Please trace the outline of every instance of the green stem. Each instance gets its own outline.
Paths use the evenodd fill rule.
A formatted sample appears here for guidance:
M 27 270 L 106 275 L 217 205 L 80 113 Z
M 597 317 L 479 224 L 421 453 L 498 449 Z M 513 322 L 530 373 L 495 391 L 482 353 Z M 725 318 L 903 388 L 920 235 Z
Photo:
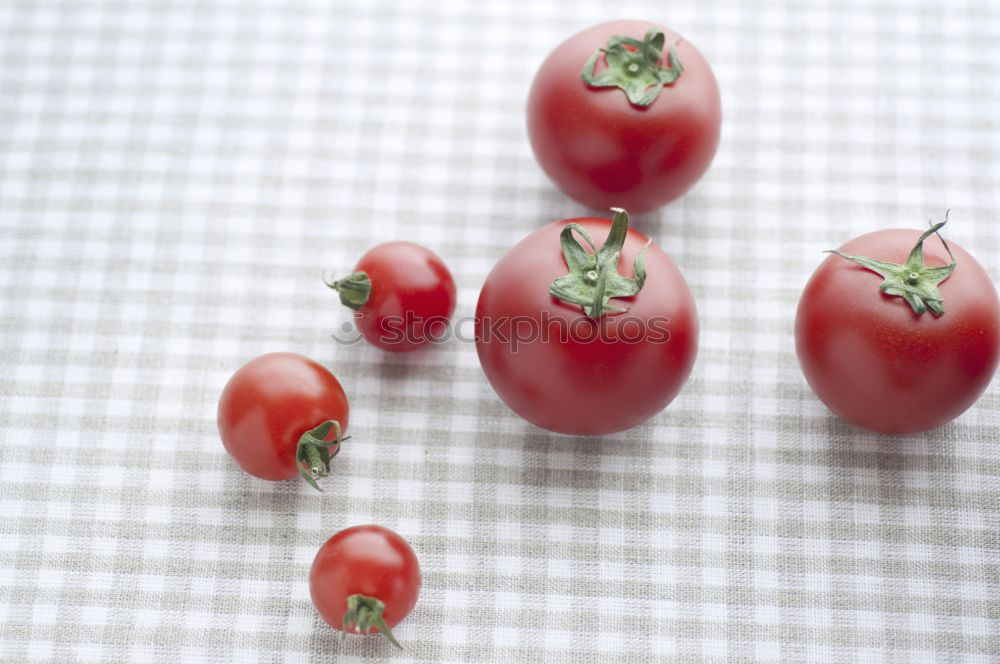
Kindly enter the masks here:
M 396 639 L 383 619 L 384 603 L 375 598 L 359 594 L 347 597 L 347 610 L 344 615 L 343 622 L 344 631 L 353 631 L 357 633 L 367 633 L 372 627 L 382 634 L 397 648 L 402 649 L 401 645 Z
M 330 471 L 330 460 L 339 453 L 341 443 L 350 437 L 341 438 L 341 426 L 337 420 L 327 420 L 316 427 L 302 434 L 297 444 L 296 457 L 300 473 L 307 482 L 317 490 L 322 491 L 316 480 L 329 475 Z M 327 440 L 332 429 L 333 439 Z
M 338 281 L 330 282 L 324 279 L 324 283 L 330 288 L 338 292 L 342 304 L 354 310 L 360 309 L 368 300 L 371 293 L 372 285 L 369 277 L 364 271 L 357 271 Z
M 609 38 L 605 47 L 597 49 L 584 66 L 581 75 L 586 84 L 592 87 L 618 87 L 624 90 L 630 102 L 638 107 L 647 107 L 657 99 L 664 85 L 670 85 L 682 75 L 684 69 L 672 44 L 669 48 L 667 58 L 662 57 L 665 35 L 662 29 L 653 27 L 647 31 L 642 41 L 629 37 L 615 35 Z M 595 76 L 594 72 L 599 57 L 603 53 L 608 67 Z
M 635 258 L 633 266 L 634 277 L 630 279 L 618 273 L 617 267 L 628 231 L 628 213 L 620 208 L 612 208 L 615 214 L 609 234 L 603 246 L 598 250 L 589 234 L 578 223 L 567 224 L 560 233 L 560 242 L 569 273 L 555 279 L 550 286 L 550 295 L 570 304 L 580 305 L 588 316 L 598 319 L 606 312 L 622 312 L 627 310 L 610 304 L 612 298 L 635 296 L 639 293 L 645 281 L 644 254 L 651 241 L 647 243 Z M 590 247 L 592 253 L 588 252 L 574 236 L 574 232 L 578 233 Z
M 842 253 L 834 249 L 829 252 L 851 261 L 881 275 L 885 279 L 878 288 L 886 295 L 903 297 L 915 314 L 919 316 L 929 310 L 936 316 L 942 316 L 944 312 L 943 300 L 938 285 L 950 276 L 957 266 L 955 258 L 947 244 L 937 232 L 948 222 L 949 210 L 944 221 L 937 224 L 931 224 L 930 228 L 921 235 L 910 253 L 906 262 L 902 264 L 897 264 L 866 257 Z M 924 262 L 923 243 L 931 234 L 937 234 L 952 261 L 947 266 L 929 267 Z

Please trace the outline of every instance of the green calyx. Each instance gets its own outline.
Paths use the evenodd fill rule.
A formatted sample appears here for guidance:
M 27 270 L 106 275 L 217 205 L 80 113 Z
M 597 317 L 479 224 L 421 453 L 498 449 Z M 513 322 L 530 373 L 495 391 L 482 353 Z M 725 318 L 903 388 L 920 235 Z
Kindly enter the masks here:
M 593 87 L 618 87 L 624 90 L 630 102 L 638 107 L 646 107 L 653 103 L 659 95 L 663 86 L 671 84 L 679 78 L 683 71 L 683 67 L 673 46 L 669 46 L 667 58 L 662 57 L 665 35 L 660 28 L 651 28 L 646 33 L 642 41 L 629 37 L 615 35 L 609 38 L 605 47 L 597 49 L 582 69 L 582 77 L 586 84 Z M 607 68 L 594 76 L 594 70 L 601 52 L 605 55 Z
M 364 271 L 357 271 L 340 280 L 331 282 L 324 280 L 324 284 L 338 292 L 342 304 L 354 310 L 360 309 L 369 299 L 372 287 L 370 279 Z
M 316 427 L 304 433 L 300 438 L 297 445 L 296 456 L 300 474 L 317 490 L 322 491 L 316 480 L 322 477 L 326 477 L 330 472 L 330 461 L 339 452 L 341 443 L 350 437 L 341 438 L 341 426 L 337 420 L 327 420 Z M 333 440 L 326 440 L 333 431 Z
M 351 631 L 358 633 L 366 633 L 373 627 L 387 638 L 397 648 L 403 649 L 383 619 L 384 604 L 378 599 L 359 594 L 347 597 L 347 610 L 344 615 L 343 622 L 344 632 Z
M 630 297 L 639 293 L 645 281 L 644 254 L 651 241 L 646 244 L 635 258 L 633 266 L 634 278 L 630 279 L 618 273 L 617 268 L 628 229 L 628 214 L 624 209 L 612 208 L 615 214 L 609 234 L 603 246 L 598 250 L 589 234 L 578 223 L 567 224 L 560 233 L 560 242 L 569 273 L 555 279 L 550 286 L 550 294 L 566 303 L 580 305 L 587 316 L 598 319 L 606 312 L 623 312 L 627 310 L 610 304 L 610 298 Z M 590 247 L 591 252 L 587 251 L 573 235 L 574 231 L 580 235 Z
M 916 315 L 922 315 L 929 309 L 936 317 L 944 314 L 943 299 L 937 286 L 950 276 L 956 267 L 956 260 L 947 244 L 938 232 L 948 221 L 947 213 L 945 220 L 932 226 L 921 235 L 904 264 L 896 264 L 861 256 L 844 254 L 836 250 L 829 251 L 877 273 L 885 278 L 879 288 L 882 293 L 893 296 L 903 297 Z M 937 234 L 951 259 L 949 266 L 929 267 L 924 264 L 923 243 L 931 234 Z

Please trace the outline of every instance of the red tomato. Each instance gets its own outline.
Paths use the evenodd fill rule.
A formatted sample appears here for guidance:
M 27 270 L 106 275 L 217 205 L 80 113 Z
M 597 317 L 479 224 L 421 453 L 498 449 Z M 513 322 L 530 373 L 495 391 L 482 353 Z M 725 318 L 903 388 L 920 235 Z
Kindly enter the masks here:
M 619 205 L 635 213 L 653 209 L 682 195 L 704 174 L 715 153 L 720 135 L 721 115 L 719 89 L 709 64 L 691 43 L 666 28 L 659 28 L 666 38 L 659 51 L 652 45 L 650 59 L 659 54 L 659 63 L 640 59 L 644 36 L 655 24 L 639 21 L 615 21 L 594 26 L 575 35 L 557 47 L 541 65 L 530 90 L 527 113 L 528 132 L 534 152 L 545 173 L 569 196 L 597 210 Z M 624 89 L 617 87 L 599 87 L 585 82 L 582 76 L 585 66 L 596 73 L 598 83 L 607 75 L 610 55 L 598 54 L 594 69 L 589 60 L 615 36 L 630 37 L 637 41 L 618 46 L 618 62 L 638 70 L 639 77 L 629 81 L 657 81 L 646 90 L 660 94 L 645 107 L 632 102 Z
M 929 310 L 919 314 L 904 297 L 879 291 L 883 278 L 873 270 L 834 254 L 824 260 L 807 284 L 800 301 L 795 324 L 796 349 L 807 382 L 823 402 L 838 415 L 859 426 L 885 433 L 908 433 L 928 430 L 950 422 L 973 404 L 989 384 L 998 363 L 998 298 L 991 280 L 974 258 L 959 246 L 949 242 L 956 264 L 949 277 L 945 268 L 952 261 L 942 242 L 928 240 L 922 250 L 928 268 L 944 279 L 936 284 L 944 310 L 940 316 Z M 874 258 L 886 274 L 890 263 L 901 269 L 922 233 L 916 230 L 892 229 L 865 234 L 850 241 L 838 250 L 844 254 Z M 918 307 L 938 308 L 933 297 L 914 304 Z M 911 271 L 900 272 L 905 278 Z
M 652 245 L 644 253 L 646 279 L 637 295 L 609 302 L 628 311 L 605 313 L 595 318 L 586 314 L 580 304 L 572 304 L 549 293 L 570 269 L 561 250 L 562 232 L 571 224 L 579 224 L 599 245 L 609 237 L 613 224 L 604 218 L 581 218 L 550 223 L 522 240 L 496 264 L 483 286 L 476 311 L 476 336 L 479 359 L 494 390 L 513 411 L 539 427 L 566 434 L 595 435 L 617 432 L 638 425 L 668 406 L 690 374 L 696 354 L 698 331 L 695 303 L 682 273 L 663 251 Z M 635 259 L 648 241 L 641 233 L 628 228 L 620 259 L 614 261 L 612 269 L 629 263 L 636 277 Z M 579 260 L 592 259 L 594 254 L 579 248 Z
M 315 478 L 329 473 L 329 458 L 337 453 L 339 434 L 348 427 L 348 402 L 343 389 L 334 375 L 314 361 L 294 353 L 269 353 L 256 358 L 238 370 L 227 383 L 219 400 L 217 420 L 221 438 L 227 452 L 250 474 L 268 480 L 284 480 L 301 473 L 316 488 Z
M 335 534 L 319 550 L 312 565 L 310 577 L 310 594 L 315 607 L 327 623 L 346 632 L 370 633 L 381 632 L 395 645 L 400 646 L 390 631 L 410 613 L 418 598 L 421 582 L 419 565 L 416 555 L 404 539 L 393 531 L 378 525 L 364 525 L 347 528 Z
M 456 287 L 451 274 L 441 259 L 432 251 L 411 242 L 398 241 L 378 245 L 362 256 L 351 275 L 344 279 L 327 285 L 339 292 L 343 304 L 355 310 L 355 318 L 358 328 L 370 343 L 388 351 L 409 351 L 445 337 L 456 302 Z

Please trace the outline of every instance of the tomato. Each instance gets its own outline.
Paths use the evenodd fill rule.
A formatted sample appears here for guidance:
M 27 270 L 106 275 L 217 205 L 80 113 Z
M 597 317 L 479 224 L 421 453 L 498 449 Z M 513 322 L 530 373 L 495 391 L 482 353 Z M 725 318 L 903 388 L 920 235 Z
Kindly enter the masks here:
M 528 133 L 536 158 L 547 175 L 569 196 L 597 210 L 619 205 L 633 212 L 651 210 L 680 196 L 699 179 L 711 163 L 719 141 L 721 120 L 720 97 L 717 82 L 707 61 L 692 44 L 671 30 L 643 21 L 615 21 L 594 26 L 573 36 L 556 48 L 541 65 L 529 92 L 527 112 Z
M 316 609 L 327 623 L 346 632 L 368 633 L 381 631 L 395 646 L 400 647 L 390 630 L 410 613 L 417 600 L 421 584 L 421 578 L 418 560 L 413 550 L 403 538 L 391 530 L 377 525 L 362 525 L 348 528 L 333 535 L 319 550 L 312 565 L 310 576 L 310 594 Z
M 398 241 L 378 245 L 362 256 L 351 275 L 327 286 L 338 291 L 343 304 L 355 310 L 356 325 L 366 339 L 377 347 L 390 351 L 409 351 L 445 338 L 456 301 L 456 287 L 450 271 L 435 253 L 413 242 Z
M 339 451 L 340 436 L 348 424 L 348 401 L 342 387 L 332 373 L 314 361 L 298 354 L 281 352 L 265 354 L 254 359 L 234 373 L 224 388 L 219 401 L 217 419 L 220 435 L 226 450 L 244 470 L 257 477 L 269 480 L 289 479 L 299 473 L 318 490 L 315 478 L 329 474 L 329 460 Z
M 513 411 L 539 427 L 566 434 L 597 435 L 620 431 L 638 425 L 662 410 L 678 393 L 690 373 L 696 355 L 698 332 L 695 303 L 685 279 L 671 259 L 639 232 L 628 228 L 628 215 L 618 209 L 614 222 L 598 218 L 570 219 L 548 224 L 522 240 L 495 265 L 482 288 L 476 311 L 476 342 L 480 362 L 494 390 Z M 595 245 L 605 242 L 600 251 L 588 250 L 576 241 L 577 228 L 592 236 Z M 632 263 L 632 278 L 618 273 L 620 265 Z
M 831 410 L 856 425 L 880 432 L 900 434 L 924 431 L 946 424 L 970 407 L 985 390 L 997 368 L 1000 306 L 992 281 L 974 258 L 959 246 L 942 241 L 924 242 L 926 235 L 914 230 L 892 229 L 865 234 L 848 242 L 838 250 L 844 256 L 832 254 L 819 265 L 801 296 L 795 323 L 796 352 L 810 387 Z M 954 256 L 954 268 L 950 267 L 949 246 Z

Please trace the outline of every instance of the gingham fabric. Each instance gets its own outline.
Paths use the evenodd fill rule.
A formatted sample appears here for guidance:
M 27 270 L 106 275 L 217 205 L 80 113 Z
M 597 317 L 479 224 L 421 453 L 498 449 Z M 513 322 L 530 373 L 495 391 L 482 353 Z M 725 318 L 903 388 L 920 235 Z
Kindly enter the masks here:
M 866 433 L 833 417 L 807 388 L 793 352 L 792 329 L 797 296 L 822 254 L 856 234 L 890 226 L 918 227 L 952 209 L 947 236 L 970 250 L 995 278 L 1000 265 L 1000 6 L 990 2 L 818 1 L 744 2 L 288 2 L 284 0 L 101 2 L 5 0 L 0 12 L 0 660 L 136 662 L 964 662 L 1000 661 L 1000 389 L 995 384 L 971 410 L 944 429 L 900 439 Z M 598 441 L 548 434 L 517 418 L 496 398 L 479 367 L 473 344 L 456 338 L 429 351 L 400 356 L 332 340 L 352 319 L 320 277 L 346 272 L 363 251 L 381 241 L 405 238 L 430 246 L 448 262 L 459 285 L 458 320 L 470 318 L 484 276 L 507 248 L 545 222 L 589 213 L 550 185 L 531 155 L 523 120 L 526 91 L 537 65 L 557 43 L 583 27 L 618 16 L 663 22 L 694 42 L 715 67 L 725 108 L 721 146 L 711 170 L 688 196 L 635 222 L 679 263 L 698 301 L 702 337 L 694 374 L 674 404 L 642 427 Z M 249 477 L 224 453 L 215 425 L 216 398 L 231 372 L 258 353 L 298 351 L 331 367 L 350 393 L 352 434 L 319 495 L 302 481 L 268 482 Z M 416 609 L 396 630 L 403 652 L 377 637 L 342 638 L 317 617 L 308 595 L 308 568 L 321 542 L 343 527 L 374 521 L 405 535 L 419 555 L 425 581 Z

